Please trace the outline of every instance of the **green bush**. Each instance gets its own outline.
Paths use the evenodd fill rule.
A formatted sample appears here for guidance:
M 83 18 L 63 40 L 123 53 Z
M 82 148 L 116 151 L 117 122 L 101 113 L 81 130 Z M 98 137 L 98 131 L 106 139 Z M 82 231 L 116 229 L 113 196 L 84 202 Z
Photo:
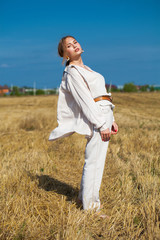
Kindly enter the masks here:
M 145 85 L 140 87 L 140 91 L 144 92 L 148 91 L 149 87 L 149 85 Z
M 36 90 L 36 95 L 44 95 L 45 93 L 45 91 L 41 89 L 37 89 L 39 90 Z
M 12 91 L 10 95 L 13 96 L 21 96 L 22 95 L 19 90 L 19 87 L 15 86 L 14 85 Z
M 150 92 L 153 92 L 155 90 L 153 86 L 150 86 Z
M 137 92 L 137 88 L 136 85 L 135 85 L 132 83 L 126 83 L 123 88 L 123 91 L 126 92 Z

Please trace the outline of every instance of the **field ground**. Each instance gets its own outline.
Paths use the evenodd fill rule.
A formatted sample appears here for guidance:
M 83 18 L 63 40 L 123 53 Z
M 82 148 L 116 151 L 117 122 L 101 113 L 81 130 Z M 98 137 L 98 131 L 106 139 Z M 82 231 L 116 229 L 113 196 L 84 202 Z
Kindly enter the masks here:
M 27 240 L 50 240 L 54 239 L 59 240 L 101 240 L 105 239 L 118 240 L 133 240 L 138 239 L 160 240 L 160 234 L 160 93 L 114 93 L 113 98 L 116 106 L 114 115 L 119 127 L 119 134 L 111 137 L 100 194 L 104 208 L 103 212 L 111 218 L 101 219 L 92 213 L 83 212 L 76 204 L 76 200 L 79 188 L 84 159 L 84 151 L 86 142 L 85 137 L 75 134 L 70 137 L 53 142 L 47 141 L 50 131 L 57 126 L 56 117 L 57 96 L 0 98 L 0 203 L 0 239 Z

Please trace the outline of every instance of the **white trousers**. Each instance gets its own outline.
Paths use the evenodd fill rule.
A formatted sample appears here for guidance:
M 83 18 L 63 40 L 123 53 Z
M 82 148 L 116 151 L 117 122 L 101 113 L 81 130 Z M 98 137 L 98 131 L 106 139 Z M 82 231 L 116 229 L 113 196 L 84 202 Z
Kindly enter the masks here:
M 102 141 L 100 133 L 98 129 L 94 129 L 92 138 L 88 138 L 85 151 L 85 162 L 84 164 L 82 176 L 80 190 L 79 195 L 79 199 L 82 201 L 84 210 L 93 209 L 99 210 L 100 206 L 99 191 L 100 189 L 103 173 L 105 162 L 108 147 L 109 141 L 106 142 Z M 112 125 L 113 119 L 113 111 L 110 106 L 103 106 L 101 108 L 106 118 L 107 119 L 105 120 L 109 122 L 110 130 Z

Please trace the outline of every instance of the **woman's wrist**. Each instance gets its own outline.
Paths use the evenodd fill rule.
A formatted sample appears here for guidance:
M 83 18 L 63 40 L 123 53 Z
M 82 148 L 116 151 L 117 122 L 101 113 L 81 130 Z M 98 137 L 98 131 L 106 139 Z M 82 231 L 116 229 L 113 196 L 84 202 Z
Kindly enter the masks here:
M 109 128 L 107 124 L 105 123 L 98 129 L 101 131 L 103 131 Z

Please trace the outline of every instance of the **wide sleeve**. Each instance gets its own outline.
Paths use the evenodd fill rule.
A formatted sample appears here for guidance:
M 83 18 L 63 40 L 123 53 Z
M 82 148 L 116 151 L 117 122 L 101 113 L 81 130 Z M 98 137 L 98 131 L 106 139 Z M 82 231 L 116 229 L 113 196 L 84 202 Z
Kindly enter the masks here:
M 103 125 L 103 129 L 105 129 L 109 128 L 109 123 L 107 123 L 100 109 L 93 99 L 87 85 L 84 80 L 80 74 L 77 69 L 73 68 L 72 67 L 67 75 L 67 88 L 68 90 L 72 95 L 78 106 L 79 106 L 83 113 L 89 121 L 90 122 L 97 128 L 101 128 Z

